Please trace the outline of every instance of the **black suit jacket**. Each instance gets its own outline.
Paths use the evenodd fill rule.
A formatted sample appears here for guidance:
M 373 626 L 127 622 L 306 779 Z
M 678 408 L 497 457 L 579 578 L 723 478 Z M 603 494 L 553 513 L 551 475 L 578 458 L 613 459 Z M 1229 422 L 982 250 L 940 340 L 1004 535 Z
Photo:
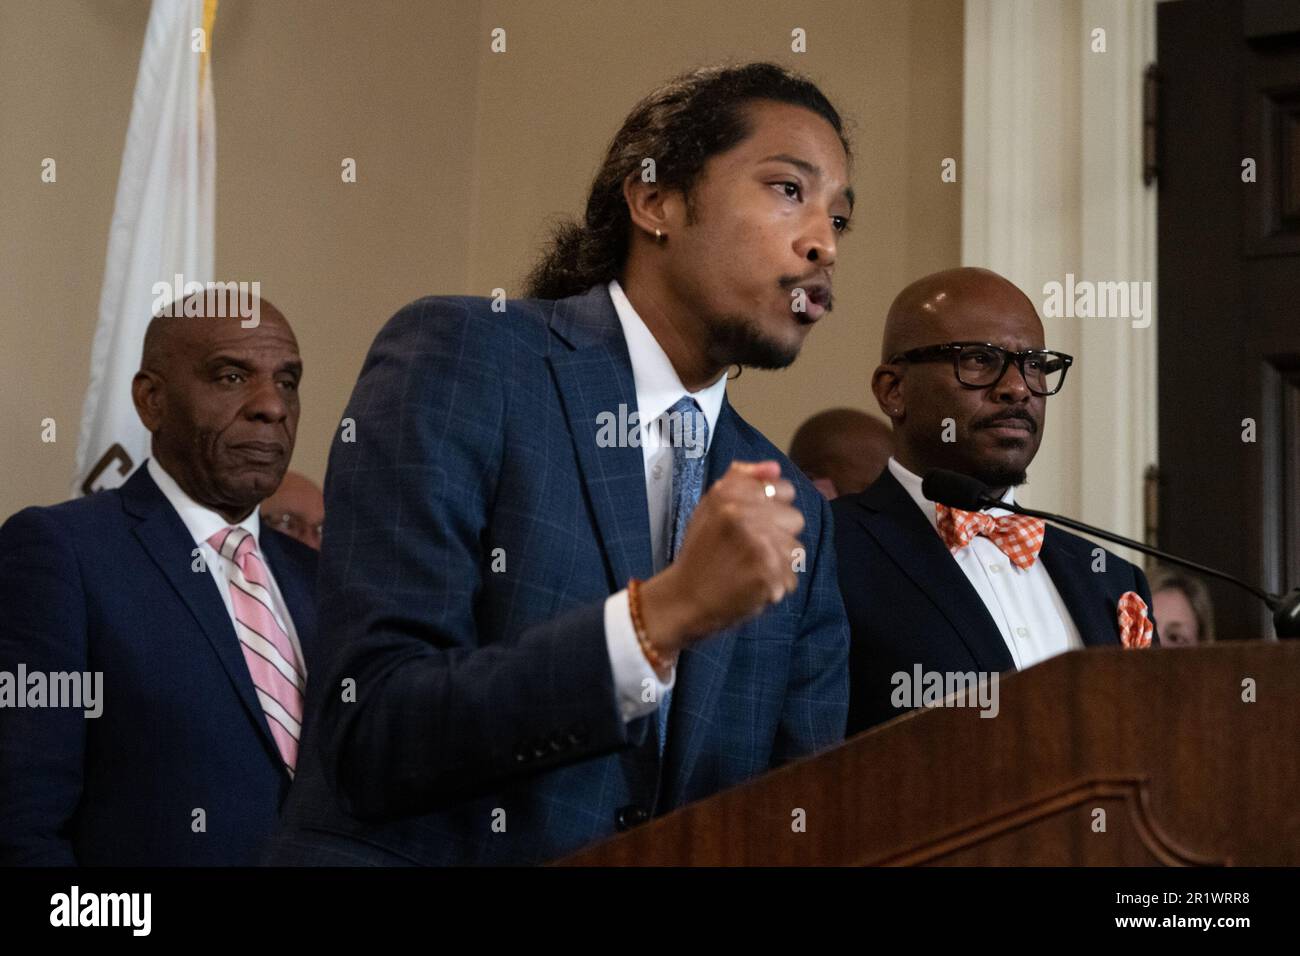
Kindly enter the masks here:
M 919 663 L 925 671 L 998 673 L 1014 669 L 1012 656 L 985 605 L 920 508 L 888 469 L 865 491 L 832 502 L 841 590 L 851 629 L 849 735 L 903 713 L 891 704 L 892 674 L 911 671 Z M 1104 570 L 1094 570 L 1096 544 L 1048 525 L 1039 557 L 1087 646 L 1119 645 L 1118 601 L 1126 591 L 1136 591 L 1151 609 L 1152 600 L 1147 580 L 1139 568 L 1107 551 L 1104 556 Z
M 102 715 L 93 719 L 74 708 L 0 709 L 0 865 L 251 865 L 258 861 L 290 782 L 256 694 L 238 638 L 211 573 L 193 571 L 193 541 L 181 518 L 142 466 L 122 487 L 50 507 L 27 508 L 0 527 L 0 671 L 102 672 Z M 316 552 L 264 526 L 258 542 L 292 617 L 310 673 L 316 624 L 313 598 Z M 195 831 L 195 811 L 202 809 L 205 827 Z

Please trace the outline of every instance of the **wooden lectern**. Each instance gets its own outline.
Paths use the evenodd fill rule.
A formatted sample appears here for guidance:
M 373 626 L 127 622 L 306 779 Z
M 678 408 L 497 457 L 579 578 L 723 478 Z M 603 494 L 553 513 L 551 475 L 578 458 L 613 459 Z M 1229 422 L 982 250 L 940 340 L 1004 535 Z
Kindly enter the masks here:
M 976 708 L 933 708 L 908 714 L 826 750 L 610 839 L 561 861 L 573 865 L 1300 865 L 1300 643 L 1234 642 L 1198 647 L 1133 651 L 1097 648 L 1067 654 L 999 680 L 997 717 L 983 719 Z

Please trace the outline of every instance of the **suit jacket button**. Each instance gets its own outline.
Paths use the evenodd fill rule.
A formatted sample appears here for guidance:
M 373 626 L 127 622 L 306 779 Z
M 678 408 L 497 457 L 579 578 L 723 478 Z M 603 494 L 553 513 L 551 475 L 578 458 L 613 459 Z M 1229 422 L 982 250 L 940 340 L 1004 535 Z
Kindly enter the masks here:
M 517 762 L 523 763 L 531 759 L 531 753 L 527 750 L 526 746 L 521 744 L 522 745 L 517 746 L 514 752 L 514 756 Z
M 549 753 L 549 748 L 545 740 L 541 738 L 536 738 L 531 742 L 532 756 L 539 759 L 545 756 Z
M 627 805 L 617 810 L 615 819 L 616 827 L 619 831 L 625 831 L 644 822 L 648 819 L 648 813 L 644 808 L 634 805 Z
M 573 746 L 581 746 L 585 744 L 587 740 L 587 732 L 584 724 L 579 723 L 572 726 L 567 733 L 567 739 L 569 744 Z
M 555 753 L 559 753 L 565 750 L 569 745 L 563 734 L 555 733 L 548 741 L 551 752 Z

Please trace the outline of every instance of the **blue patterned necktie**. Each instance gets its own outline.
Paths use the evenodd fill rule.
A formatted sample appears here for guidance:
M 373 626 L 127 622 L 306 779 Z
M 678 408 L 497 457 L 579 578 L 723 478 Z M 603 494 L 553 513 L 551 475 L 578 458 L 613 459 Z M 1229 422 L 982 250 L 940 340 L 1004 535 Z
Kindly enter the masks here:
M 672 442 L 673 458 L 671 527 L 672 531 L 668 554 L 668 562 L 674 560 L 683 542 L 688 524 L 702 493 L 705 476 L 705 455 L 708 445 L 708 423 L 697 402 L 689 396 L 683 396 L 668 410 L 667 433 Z M 671 691 L 667 691 L 657 712 L 659 754 L 662 761 L 667 734 L 668 715 L 671 703 Z

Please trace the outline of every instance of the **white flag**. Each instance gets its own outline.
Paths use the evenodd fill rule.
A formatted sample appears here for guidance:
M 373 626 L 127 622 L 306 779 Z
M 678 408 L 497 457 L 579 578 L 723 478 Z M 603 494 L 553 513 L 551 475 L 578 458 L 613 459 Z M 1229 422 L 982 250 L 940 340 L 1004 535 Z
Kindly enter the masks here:
M 153 0 L 141 57 L 111 223 L 89 381 L 82 417 L 73 496 L 118 486 L 149 456 L 149 436 L 134 411 L 130 384 L 139 366 L 144 332 L 156 308 L 161 282 L 170 290 L 181 275 L 185 284 L 210 282 L 214 277 L 215 187 L 215 116 L 209 56 L 216 0 Z

